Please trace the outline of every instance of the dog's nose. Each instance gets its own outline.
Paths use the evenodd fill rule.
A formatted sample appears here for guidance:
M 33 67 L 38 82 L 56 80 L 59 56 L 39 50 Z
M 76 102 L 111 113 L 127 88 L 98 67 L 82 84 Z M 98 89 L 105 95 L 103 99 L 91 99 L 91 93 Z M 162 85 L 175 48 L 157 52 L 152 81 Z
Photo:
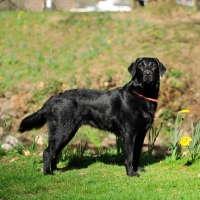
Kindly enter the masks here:
M 146 70 L 144 74 L 146 75 L 144 76 L 150 76 L 151 74 L 152 73 L 148 70 Z

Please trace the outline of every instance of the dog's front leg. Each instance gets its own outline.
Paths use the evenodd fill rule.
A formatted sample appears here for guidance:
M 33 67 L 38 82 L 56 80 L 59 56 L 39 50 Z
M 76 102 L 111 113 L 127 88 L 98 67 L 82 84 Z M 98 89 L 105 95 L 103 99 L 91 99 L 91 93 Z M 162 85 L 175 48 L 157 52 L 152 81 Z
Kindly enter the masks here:
M 137 134 L 135 138 L 134 150 L 133 153 L 134 151 L 133 163 L 133 167 L 134 171 L 138 172 L 139 171 L 144 172 L 145 170 L 144 168 L 140 167 L 139 166 L 139 162 L 142 149 L 144 140 L 146 134 L 145 132 L 143 133 Z
M 126 168 L 127 175 L 130 176 L 135 176 L 139 177 L 140 175 L 135 171 L 133 171 L 133 152 L 134 148 L 135 136 L 133 137 L 134 136 L 129 137 L 131 136 L 127 136 L 123 138 L 124 155 L 124 164 Z

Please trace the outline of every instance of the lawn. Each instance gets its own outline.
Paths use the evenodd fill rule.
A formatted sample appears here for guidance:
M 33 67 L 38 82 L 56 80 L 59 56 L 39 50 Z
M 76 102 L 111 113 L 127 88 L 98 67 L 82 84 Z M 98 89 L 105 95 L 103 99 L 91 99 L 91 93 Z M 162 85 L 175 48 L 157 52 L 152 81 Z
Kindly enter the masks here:
M 6 156 L 1 157 L 0 174 L 0 199 L 92 199 L 134 199 L 138 200 L 143 199 L 162 199 L 166 200 L 171 199 L 180 199 L 184 200 L 188 199 L 195 200 L 199 198 L 200 190 L 199 163 L 195 163 L 189 167 L 185 165 L 188 157 L 172 162 L 169 157 L 158 156 L 152 157 L 150 161 L 144 155 L 142 158 L 142 164 L 146 165 L 146 172 L 140 173 L 141 177 L 135 177 L 131 178 L 126 176 L 124 167 L 121 161 L 116 162 L 116 150 L 110 150 L 105 153 L 96 157 L 86 155 L 82 157 L 70 156 L 68 166 L 64 172 L 56 172 L 54 176 L 45 176 L 42 174 L 41 153 L 36 151 L 27 156 L 22 155 L 15 151 L 6 154 Z

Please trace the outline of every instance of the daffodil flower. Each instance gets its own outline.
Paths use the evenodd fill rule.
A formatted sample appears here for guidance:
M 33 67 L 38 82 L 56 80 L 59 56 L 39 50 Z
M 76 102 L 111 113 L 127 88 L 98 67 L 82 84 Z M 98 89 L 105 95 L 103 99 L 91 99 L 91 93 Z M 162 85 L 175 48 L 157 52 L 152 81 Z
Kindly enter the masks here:
M 110 44 L 111 42 L 108 38 L 107 40 L 107 44 Z
M 191 111 L 187 109 L 185 109 L 178 112 L 181 113 L 189 113 Z
M 189 146 L 189 142 L 192 141 L 192 138 L 184 136 L 180 139 L 180 145 L 183 147 Z

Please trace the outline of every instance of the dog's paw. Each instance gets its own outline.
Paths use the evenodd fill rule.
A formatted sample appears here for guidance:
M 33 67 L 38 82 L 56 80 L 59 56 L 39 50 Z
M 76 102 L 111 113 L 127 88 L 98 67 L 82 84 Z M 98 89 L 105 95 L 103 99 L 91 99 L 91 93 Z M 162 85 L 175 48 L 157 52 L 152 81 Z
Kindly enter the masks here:
M 133 172 L 127 173 L 128 176 L 133 177 L 134 176 L 139 177 L 140 176 L 137 172 L 131 171 Z
M 140 174 L 136 173 L 138 172 L 133 172 L 133 176 L 140 177 Z
M 136 171 L 137 172 L 145 172 L 146 171 L 145 168 L 141 167 L 138 167 Z
M 44 172 L 44 175 L 54 175 L 54 173 L 52 172 Z

